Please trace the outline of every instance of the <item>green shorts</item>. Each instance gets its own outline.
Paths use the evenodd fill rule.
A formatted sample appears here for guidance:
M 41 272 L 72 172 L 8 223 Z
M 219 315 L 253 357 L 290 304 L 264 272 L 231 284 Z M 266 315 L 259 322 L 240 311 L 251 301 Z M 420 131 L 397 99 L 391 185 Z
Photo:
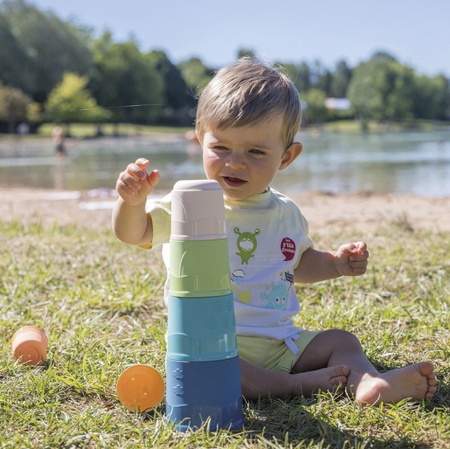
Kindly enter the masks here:
M 295 355 L 284 340 L 279 340 L 261 337 L 245 336 L 238 336 L 237 339 L 239 354 L 240 357 L 250 363 L 266 369 L 291 373 L 294 366 L 307 346 L 321 331 L 313 331 L 303 330 L 299 332 L 299 337 L 293 341 L 294 345 L 298 348 L 299 352 Z

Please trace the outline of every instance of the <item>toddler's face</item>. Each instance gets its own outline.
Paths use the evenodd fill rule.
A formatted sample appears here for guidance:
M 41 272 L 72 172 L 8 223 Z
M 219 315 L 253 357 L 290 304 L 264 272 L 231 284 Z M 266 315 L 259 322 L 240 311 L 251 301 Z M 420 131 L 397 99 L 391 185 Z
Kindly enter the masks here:
M 201 142 L 203 150 L 203 164 L 207 178 L 217 180 L 222 188 L 226 197 L 233 199 L 242 200 L 266 191 L 278 171 L 284 168 L 292 162 L 289 148 L 286 153 L 281 135 L 282 125 L 282 117 L 247 126 L 226 128 L 219 130 L 210 130 L 206 131 Z

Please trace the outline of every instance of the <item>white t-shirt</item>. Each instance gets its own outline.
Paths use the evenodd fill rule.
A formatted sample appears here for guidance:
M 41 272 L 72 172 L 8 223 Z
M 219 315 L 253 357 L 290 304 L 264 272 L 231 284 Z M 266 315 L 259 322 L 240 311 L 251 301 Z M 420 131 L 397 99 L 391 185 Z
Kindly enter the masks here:
M 294 287 L 294 270 L 297 266 L 304 251 L 314 245 L 308 234 L 308 223 L 295 203 L 289 198 L 271 188 L 269 191 L 246 200 L 236 201 L 225 199 L 225 216 L 229 250 L 231 282 L 235 309 L 237 335 L 253 336 L 286 340 L 288 344 L 290 339 L 295 338 L 300 329 L 295 326 L 292 319 L 300 310 L 299 302 Z M 170 193 L 160 201 L 150 202 L 148 209 L 153 219 L 153 248 L 163 243 L 163 256 L 167 268 L 169 264 L 170 212 Z M 168 294 L 168 285 L 164 293 Z

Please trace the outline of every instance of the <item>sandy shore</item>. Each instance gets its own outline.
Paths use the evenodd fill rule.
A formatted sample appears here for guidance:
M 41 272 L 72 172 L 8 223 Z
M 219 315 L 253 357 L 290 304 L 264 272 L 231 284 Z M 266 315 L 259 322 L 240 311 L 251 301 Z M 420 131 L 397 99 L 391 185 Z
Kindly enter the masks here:
M 442 198 L 427 198 L 411 195 L 385 195 L 364 193 L 348 195 L 334 195 L 318 192 L 312 192 L 293 197 L 310 223 L 311 232 L 318 233 L 345 228 L 354 228 L 361 232 L 370 231 L 393 222 L 400 222 L 412 229 L 440 232 L 450 232 L 450 197 Z M 115 200 L 114 191 L 104 190 L 97 190 L 86 192 L 78 192 L 0 187 L 0 216 L 3 221 L 19 220 L 24 221 L 37 221 L 49 224 L 58 224 L 62 225 L 73 224 L 88 228 L 110 228 L 111 210 Z

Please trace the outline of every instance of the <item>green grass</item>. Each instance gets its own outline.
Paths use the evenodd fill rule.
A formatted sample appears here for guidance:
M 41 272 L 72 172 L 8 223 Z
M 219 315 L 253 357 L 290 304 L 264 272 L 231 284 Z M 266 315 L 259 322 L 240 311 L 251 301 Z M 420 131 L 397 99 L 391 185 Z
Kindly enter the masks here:
M 133 136 L 137 135 L 150 136 L 157 134 L 162 134 L 183 135 L 188 131 L 192 131 L 194 127 L 178 127 L 166 126 L 138 125 L 127 123 L 121 123 L 116 126 L 110 122 L 100 125 L 105 136 L 114 136 L 117 132 L 123 136 Z M 372 122 L 368 125 L 368 132 L 402 131 L 413 129 L 425 131 L 430 131 L 448 128 L 449 123 L 423 120 L 416 120 L 411 122 L 406 122 L 383 124 Z M 361 127 L 359 122 L 355 120 L 337 120 L 324 123 L 323 125 L 302 126 L 301 131 L 319 131 L 334 132 L 357 133 L 361 133 Z M 70 133 L 72 138 L 91 138 L 96 136 L 97 128 L 97 124 L 85 123 L 72 123 L 70 126 Z M 27 136 L 21 136 L 22 139 L 47 138 L 51 137 L 54 123 L 44 123 L 38 129 L 36 134 L 31 134 Z M 5 139 L 18 137 L 13 135 L 4 134 L 0 136 Z M 66 130 L 68 125 L 64 125 Z
M 153 126 L 155 125 L 139 125 L 127 123 L 120 123 L 117 126 L 111 123 L 105 123 L 100 126 L 105 136 L 113 136 L 117 131 L 120 135 L 127 136 L 133 136 L 137 135 L 150 136 L 156 134 L 170 134 L 183 135 L 188 131 L 192 131 L 194 127 Z M 425 131 L 432 131 L 438 129 L 447 129 L 450 122 L 442 122 L 422 120 L 417 120 L 410 122 L 394 122 L 387 124 L 380 124 L 372 121 L 368 126 L 368 132 L 402 131 L 413 129 Z M 361 127 L 359 122 L 355 120 L 338 120 L 327 122 L 321 125 L 302 126 L 301 130 L 334 132 L 361 133 Z M 97 124 L 87 123 L 72 123 L 70 126 L 70 133 L 72 138 L 91 138 L 96 136 L 97 128 Z M 51 137 L 54 123 L 44 123 L 38 129 L 36 134 L 21 137 L 21 138 L 30 139 L 38 137 L 47 138 Z M 3 133 L 2 138 L 10 138 L 15 137 Z M 68 125 L 64 125 L 66 130 Z
M 450 448 L 450 292 L 449 269 L 450 235 L 411 232 L 400 220 L 366 237 L 371 251 L 371 268 L 365 277 L 343 279 L 297 288 L 304 307 L 297 324 L 311 329 L 344 328 L 353 332 L 360 338 L 371 361 L 380 369 L 390 369 L 421 360 L 434 361 L 439 381 L 439 392 L 427 403 L 404 402 L 379 408 L 360 408 L 350 399 L 323 394 L 311 399 L 295 398 L 266 400 L 244 404 L 245 430 L 234 433 L 225 431 L 176 433 L 165 421 L 164 401 L 151 413 L 135 414 L 126 410 L 118 400 L 115 390 L 117 379 L 127 366 L 137 363 L 151 364 L 164 376 L 166 313 L 163 303 L 164 270 L 159 253 L 135 249 L 118 242 L 109 230 L 88 231 L 72 227 L 45 227 L 40 224 L 5 223 L 0 221 L 1 256 L 0 261 L 0 336 L 0 448 L 219 448 Z M 25 367 L 12 360 L 10 340 L 15 330 L 29 323 L 45 328 L 49 339 L 48 361 L 41 367 Z M 350 237 L 342 234 L 314 236 L 318 247 L 330 248 Z
M 178 134 L 182 135 L 188 131 L 193 129 L 193 127 L 180 127 L 158 126 L 136 125 L 134 124 L 122 123 L 116 126 L 110 123 L 101 124 L 101 129 L 106 136 L 113 136 L 117 131 L 120 135 L 133 136 L 138 134 L 142 135 L 163 134 Z M 74 123 L 70 125 L 70 131 L 71 137 L 80 138 L 96 137 L 97 128 L 97 124 L 83 123 Z M 51 137 L 52 132 L 54 125 L 53 123 L 45 123 L 38 128 L 38 136 L 45 137 Z M 66 132 L 68 127 L 64 124 Z
M 424 120 L 414 120 L 410 121 L 378 123 L 373 121 L 368 124 L 367 132 L 380 133 L 387 132 L 399 132 L 411 130 L 424 131 L 434 131 L 448 128 L 449 124 L 448 122 L 443 122 Z M 323 126 L 323 130 L 327 132 L 340 132 L 361 133 L 361 124 L 356 120 L 337 120 L 326 122 Z M 312 125 L 312 129 L 317 128 L 317 125 Z

